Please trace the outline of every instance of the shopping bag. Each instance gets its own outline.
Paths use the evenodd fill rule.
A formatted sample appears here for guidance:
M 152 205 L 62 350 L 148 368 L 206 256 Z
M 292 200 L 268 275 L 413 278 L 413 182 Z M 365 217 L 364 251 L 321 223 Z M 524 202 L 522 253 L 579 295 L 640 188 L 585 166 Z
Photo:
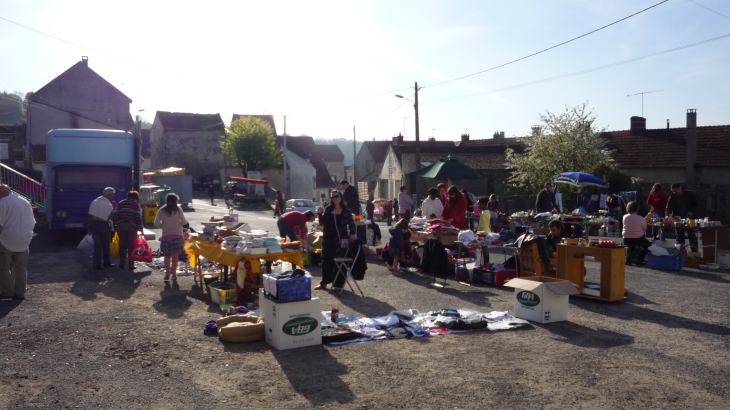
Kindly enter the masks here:
M 87 234 L 81 241 L 78 246 L 77 249 L 84 251 L 93 251 L 94 244 L 93 237 L 89 234 Z
M 132 243 L 132 250 L 129 259 L 130 261 L 147 262 L 152 262 L 152 250 L 149 246 L 147 242 L 144 238 L 141 237 L 136 239 Z
M 120 249 L 119 248 L 119 237 L 117 232 L 115 232 L 110 245 L 110 256 L 114 258 L 118 258 L 119 256 Z

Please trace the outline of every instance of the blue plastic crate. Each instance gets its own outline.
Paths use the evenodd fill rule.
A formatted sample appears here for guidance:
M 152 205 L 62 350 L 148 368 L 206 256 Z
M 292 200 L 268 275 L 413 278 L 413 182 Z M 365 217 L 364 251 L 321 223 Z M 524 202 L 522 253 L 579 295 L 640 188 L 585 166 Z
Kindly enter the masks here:
M 311 276 L 309 275 L 303 277 L 283 279 L 276 280 L 276 296 L 270 295 L 272 300 L 281 303 L 293 302 L 311 299 Z
M 652 254 L 647 254 L 647 263 L 648 267 L 652 269 L 672 271 L 677 270 L 682 270 L 684 265 L 684 255 L 656 256 Z

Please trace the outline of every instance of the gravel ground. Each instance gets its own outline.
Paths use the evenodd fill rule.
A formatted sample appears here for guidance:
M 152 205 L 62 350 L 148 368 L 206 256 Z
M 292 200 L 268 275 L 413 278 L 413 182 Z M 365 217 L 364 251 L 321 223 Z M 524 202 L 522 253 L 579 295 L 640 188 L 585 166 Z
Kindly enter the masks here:
M 218 307 L 207 304 L 203 293 L 189 277 L 181 277 L 178 285 L 164 285 L 161 272 L 139 267 L 134 273 L 114 268 L 91 274 L 89 256 L 75 250 L 79 238 L 69 238 L 67 246 L 57 246 L 43 233 L 32 243 L 28 291 L 26 301 L 0 301 L 0 409 L 118 408 L 125 409 L 221 408 L 231 406 L 242 408 L 586 408 L 728 408 L 730 371 L 730 272 L 719 270 L 691 270 L 664 272 L 627 266 L 628 300 L 613 304 L 571 297 L 569 321 L 504 332 L 481 331 L 408 340 L 380 341 L 341 346 L 319 346 L 276 352 L 265 343 L 229 344 L 201 334 L 205 322 L 218 316 Z M 444 290 L 431 287 L 432 279 L 412 272 L 395 278 L 373 258 L 362 286 L 365 298 L 345 292 L 341 298 L 319 291 L 323 311 L 336 305 L 344 315 L 377 316 L 395 309 L 413 308 L 426 311 L 448 307 L 485 311 L 513 309 L 513 290 L 503 288 L 467 287 L 451 282 Z M 261 206 L 249 206 L 237 212 L 254 227 L 275 230 L 271 211 Z M 194 224 L 226 210 L 195 201 L 196 211 L 187 214 Z M 589 265 L 587 277 L 597 279 L 598 269 Z M 319 268 L 311 268 L 314 277 L 320 276 Z

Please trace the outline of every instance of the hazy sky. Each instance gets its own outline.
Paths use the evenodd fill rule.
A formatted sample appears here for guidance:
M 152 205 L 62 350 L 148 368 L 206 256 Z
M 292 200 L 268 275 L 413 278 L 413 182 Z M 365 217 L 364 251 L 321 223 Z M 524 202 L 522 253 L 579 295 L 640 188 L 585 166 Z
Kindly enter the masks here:
M 0 19 L 0 89 L 23 92 L 37 90 L 88 54 L 90 67 L 132 99 L 132 110 L 146 109 L 142 116 L 152 122 L 156 110 L 201 113 L 220 113 L 226 123 L 233 113 L 275 115 L 278 133 L 283 133 L 283 116 L 287 115 L 287 134 L 351 138 L 354 125 L 359 139 L 387 139 L 405 130 L 406 139 L 414 139 L 414 105 L 393 96 L 397 94 L 412 98 L 414 81 L 425 87 L 419 91 L 421 138 L 456 139 L 466 130 L 474 138 L 488 138 L 498 129 L 510 136 L 526 134 L 544 110 L 556 111 L 588 101 L 598 118 L 598 124 L 612 130 L 628 129 L 631 115 L 641 115 L 641 96 L 626 97 L 642 91 L 665 90 L 644 96 L 644 112 L 649 127 L 684 127 L 686 108 L 698 109 L 698 125 L 730 125 L 730 37 L 625 64 L 544 82 L 530 83 L 617 63 L 730 34 L 730 0 L 672 0 L 610 27 L 534 57 L 468 78 L 439 85 L 430 85 L 485 70 L 566 41 L 647 8 L 661 0 L 561 1 L 346 1 L 114 1 L 60 1 L 0 0 L 0 17 L 84 47 L 77 47 Z

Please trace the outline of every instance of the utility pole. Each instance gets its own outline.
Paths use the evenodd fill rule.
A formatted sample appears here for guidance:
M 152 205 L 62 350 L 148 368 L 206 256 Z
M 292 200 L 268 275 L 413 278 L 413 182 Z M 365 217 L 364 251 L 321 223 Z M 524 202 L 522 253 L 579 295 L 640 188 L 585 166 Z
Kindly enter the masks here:
M 642 99 L 642 118 L 644 118 L 643 108 L 644 102 L 644 94 L 659 92 L 663 92 L 665 90 L 653 90 L 655 91 L 640 92 L 635 94 L 627 95 L 627 97 L 635 96 L 637 95 L 641 95 Z
M 415 147 L 415 170 L 417 171 L 421 168 L 420 145 L 419 111 L 418 104 L 418 92 L 419 88 L 416 81 L 415 83 L 415 100 L 414 104 L 415 114 L 415 138 L 416 142 Z M 417 194 L 417 187 L 416 182 L 417 180 L 415 176 L 411 176 L 411 191 L 413 195 Z
M 358 182 L 356 168 L 356 157 L 357 153 L 356 142 L 356 130 L 354 125 L 353 127 L 353 151 L 354 155 L 353 168 L 353 181 L 355 188 L 358 188 Z
M 289 199 L 286 193 L 287 182 L 286 163 L 287 142 L 286 141 L 287 136 L 286 133 L 286 115 L 283 116 L 284 119 L 283 146 L 283 185 L 282 190 L 284 199 Z

